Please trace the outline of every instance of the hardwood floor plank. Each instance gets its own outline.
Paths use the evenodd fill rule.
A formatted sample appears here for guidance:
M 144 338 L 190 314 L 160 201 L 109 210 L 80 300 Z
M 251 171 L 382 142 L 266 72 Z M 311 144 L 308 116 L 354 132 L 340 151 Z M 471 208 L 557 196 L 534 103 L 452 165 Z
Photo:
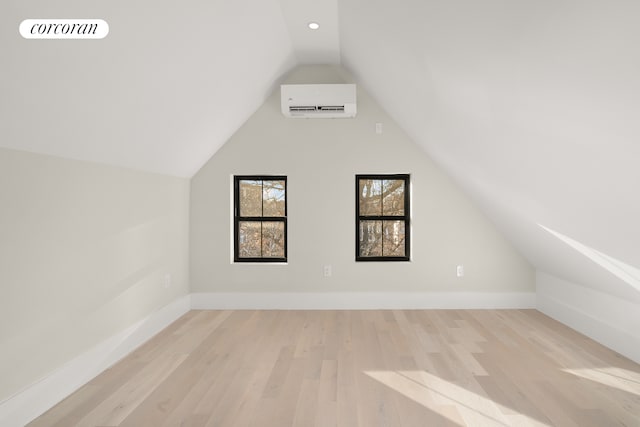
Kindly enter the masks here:
M 356 377 L 357 373 L 356 364 L 354 355 L 352 349 L 344 349 L 339 352 L 337 363 L 337 373 L 336 380 L 337 388 L 336 392 L 337 408 L 337 425 L 342 427 L 357 426 L 362 425 L 358 417 L 358 406 L 353 403 L 358 401 L 357 399 Z
M 343 426 L 347 427 L 396 426 L 633 426 L 640 425 L 640 366 L 534 310 L 504 310 L 238 311 L 191 311 L 36 420 L 29 426 L 263 426 Z
M 135 375 L 121 387 L 98 405 L 77 423 L 78 426 L 115 425 L 120 425 L 125 418 L 133 411 L 186 359 L 187 355 L 171 355 L 159 356 L 142 369 L 139 373 Z

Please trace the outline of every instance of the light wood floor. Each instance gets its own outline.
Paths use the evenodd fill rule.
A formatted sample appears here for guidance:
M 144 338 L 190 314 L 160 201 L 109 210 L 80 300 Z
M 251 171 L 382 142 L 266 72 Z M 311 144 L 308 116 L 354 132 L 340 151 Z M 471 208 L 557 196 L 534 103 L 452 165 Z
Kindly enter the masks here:
M 191 311 L 119 363 L 112 367 L 29 425 L 35 426 L 302 426 L 436 426 L 440 425 L 499 426 L 551 425 L 556 426 L 640 426 L 640 366 L 534 310 L 431 310 L 427 311 Z

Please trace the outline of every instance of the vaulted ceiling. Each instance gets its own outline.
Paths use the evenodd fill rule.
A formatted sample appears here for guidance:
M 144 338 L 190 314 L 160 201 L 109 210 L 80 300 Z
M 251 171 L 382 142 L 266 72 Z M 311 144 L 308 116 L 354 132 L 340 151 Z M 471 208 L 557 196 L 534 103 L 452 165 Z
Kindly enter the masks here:
M 67 0 L 61 2 L 8 0 L 0 6 L 0 146 L 181 176 L 191 177 L 265 100 L 289 70 L 300 64 L 327 63 L 343 65 L 429 155 L 463 187 L 535 266 L 554 275 L 640 303 L 640 49 L 640 1 L 506 0 L 374 0 L 250 0 L 95 2 Z M 17 30 L 23 18 L 102 18 L 110 24 L 110 33 L 104 40 L 40 41 L 22 39 Z M 316 20 L 321 28 L 312 32 L 306 24 Z

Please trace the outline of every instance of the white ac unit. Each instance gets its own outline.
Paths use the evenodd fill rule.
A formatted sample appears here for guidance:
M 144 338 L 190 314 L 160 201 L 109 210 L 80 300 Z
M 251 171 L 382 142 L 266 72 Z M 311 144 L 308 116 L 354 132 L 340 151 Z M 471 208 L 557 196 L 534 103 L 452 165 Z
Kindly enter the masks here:
M 356 116 L 356 84 L 299 84 L 297 85 L 281 85 L 281 106 L 283 114 L 287 117 L 294 118 L 351 118 Z

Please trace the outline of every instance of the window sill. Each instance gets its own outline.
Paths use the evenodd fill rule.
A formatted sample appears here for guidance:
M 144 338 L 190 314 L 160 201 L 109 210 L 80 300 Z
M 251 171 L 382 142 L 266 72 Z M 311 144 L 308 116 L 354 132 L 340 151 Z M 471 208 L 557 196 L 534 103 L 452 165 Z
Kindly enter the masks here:
M 232 261 L 231 264 L 234 265 L 250 265 L 254 266 L 258 265 L 265 266 L 284 266 L 288 265 L 288 262 L 242 262 Z

